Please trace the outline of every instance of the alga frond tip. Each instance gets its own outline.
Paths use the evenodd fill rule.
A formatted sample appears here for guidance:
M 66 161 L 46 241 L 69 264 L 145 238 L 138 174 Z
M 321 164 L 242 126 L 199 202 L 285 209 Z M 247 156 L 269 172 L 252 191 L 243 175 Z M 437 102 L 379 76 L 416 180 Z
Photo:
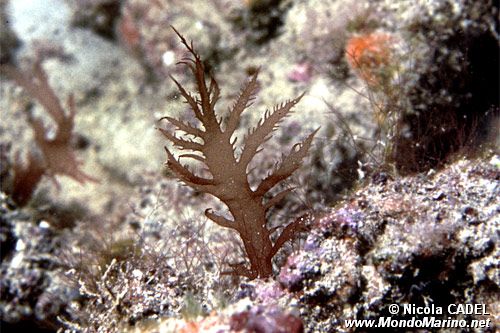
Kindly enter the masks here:
M 176 79 L 172 78 L 182 96 L 201 126 L 199 127 L 184 123 L 171 117 L 163 117 L 170 125 L 190 136 L 190 140 L 175 135 L 167 129 L 159 129 L 166 139 L 179 149 L 194 152 L 182 154 L 177 159 L 169 149 L 165 148 L 167 156 L 166 165 L 179 180 L 201 192 L 211 194 L 223 202 L 229 209 L 232 219 L 225 218 L 209 208 L 205 212 L 206 217 L 222 227 L 233 229 L 240 235 L 250 266 L 243 264 L 230 265 L 232 269 L 228 274 L 243 275 L 251 278 L 272 276 L 273 271 L 272 260 L 274 256 L 285 243 L 295 238 L 303 229 L 303 220 L 298 220 L 283 227 L 281 233 L 277 234 L 279 228 L 267 229 L 266 212 L 281 201 L 291 192 L 290 188 L 273 195 L 267 194 L 278 184 L 289 177 L 300 167 L 312 144 L 318 129 L 309 134 L 304 141 L 293 146 L 289 154 L 284 156 L 254 190 L 249 185 L 247 169 L 249 164 L 278 127 L 282 120 L 290 114 L 294 106 L 300 101 L 304 94 L 276 106 L 272 110 L 267 110 L 264 116 L 253 129 L 243 139 L 241 155 L 236 154 L 234 132 L 238 128 L 242 113 L 252 105 L 258 89 L 258 70 L 254 73 L 242 88 L 235 102 L 229 110 L 225 124 L 217 119 L 215 107 L 220 95 L 220 89 L 214 77 L 210 75 L 207 83 L 205 68 L 199 55 L 194 48 L 176 29 L 172 27 L 189 53 L 190 58 L 183 58 L 180 63 L 189 69 L 195 80 L 196 94 L 189 93 Z M 180 162 L 181 157 L 190 158 L 204 164 L 210 176 L 206 178 L 196 175 Z

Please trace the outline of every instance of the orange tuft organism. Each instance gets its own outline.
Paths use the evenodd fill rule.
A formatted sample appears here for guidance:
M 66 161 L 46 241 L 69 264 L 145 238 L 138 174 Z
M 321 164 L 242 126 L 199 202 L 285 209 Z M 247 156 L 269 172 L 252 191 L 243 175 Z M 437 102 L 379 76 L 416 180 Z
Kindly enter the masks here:
M 352 37 L 348 41 L 346 47 L 346 58 L 351 68 L 364 80 L 371 86 L 374 86 L 382 84 L 389 71 L 389 66 L 391 63 L 392 50 L 391 49 L 394 39 L 391 35 L 382 33 L 371 33 Z

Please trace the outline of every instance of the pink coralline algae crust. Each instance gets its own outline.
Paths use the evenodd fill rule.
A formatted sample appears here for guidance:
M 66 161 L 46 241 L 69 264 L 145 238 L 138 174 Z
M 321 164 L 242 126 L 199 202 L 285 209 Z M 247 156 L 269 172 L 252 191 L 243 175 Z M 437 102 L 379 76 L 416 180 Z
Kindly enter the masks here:
M 290 81 L 295 82 L 306 82 L 306 83 L 310 81 L 312 77 L 312 69 L 309 63 L 297 63 L 288 74 L 287 77 Z
M 285 313 L 275 308 L 268 309 L 262 306 L 253 306 L 250 310 L 231 315 L 230 328 L 235 331 L 255 332 L 270 333 L 299 333 L 304 332 L 303 324 L 301 319 L 291 314 Z

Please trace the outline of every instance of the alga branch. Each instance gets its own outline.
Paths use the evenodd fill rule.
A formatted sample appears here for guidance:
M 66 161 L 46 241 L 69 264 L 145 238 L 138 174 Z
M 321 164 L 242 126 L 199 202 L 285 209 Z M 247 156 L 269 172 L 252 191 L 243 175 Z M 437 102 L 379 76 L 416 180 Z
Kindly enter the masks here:
M 234 134 L 239 125 L 241 115 L 253 102 L 258 86 L 257 81 L 258 71 L 254 74 L 242 89 L 230 111 L 225 125 L 216 117 L 215 107 L 220 95 L 220 89 L 215 79 L 211 75 L 207 80 L 203 63 L 200 57 L 194 49 L 192 43 L 188 43 L 185 38 L 175 31 L 191 56 L 180 61 L 190 70 L 194 78 L 197 91 L 196 95 L 189 93 L 172 77 L 181 94 L 199 122 L 203 126 L 195 127 L 170 117 L 161 118 L 194 139 L 178 137 L 166 129 L 160 129 L 164 136 L 177 147 L 182 150 L 186 149 L 193 152 L 180 155 L 178 159 L 166 148 L 168 166 L 177 178 L 198 191 L 211 194 L 223 202 L 229 209 L 233 219 L 226 218 L 207 208 L 204 215 L 220 226 L 233 229 L 240 235 L 251 267 L 241 264 L 233 265 L 230 274 L 243 275 L 252 279 L 258 277 L 268 277 L 272 275 L 272 260 L 280 248 L 288 241 L 293 239 L 304 227 L 301 219 L 286 225 L 273 243 L 271 235 L 276 232 L 276 228 L 271 229 L 267 227 L 266 212 L 284 198 L 292 189 L 287 189 L 271 196 L 268 194 L 277 184 L 291 176 L 301 165 L 304 158 L 307 154 L 317 130 L 310 134 L 302 143 L 296 144 L 269 175 L 262 180 L 253 191 L 248 180 L 248 167 L 253 158 L 260 150 L 261 145 L 268 140 L 281 121 L 287 116 L 303 96 L 296 98 L 274 107 L 272 111 L 268 110 L 255 128 L 244 138 L 243 149 L 240 155 L 236 155 L 235 146 L 236 138 Z M 204 164 L 211 176 L 206 178 L 197 175 L 180 163 L 180 157 L 193 159 Z

